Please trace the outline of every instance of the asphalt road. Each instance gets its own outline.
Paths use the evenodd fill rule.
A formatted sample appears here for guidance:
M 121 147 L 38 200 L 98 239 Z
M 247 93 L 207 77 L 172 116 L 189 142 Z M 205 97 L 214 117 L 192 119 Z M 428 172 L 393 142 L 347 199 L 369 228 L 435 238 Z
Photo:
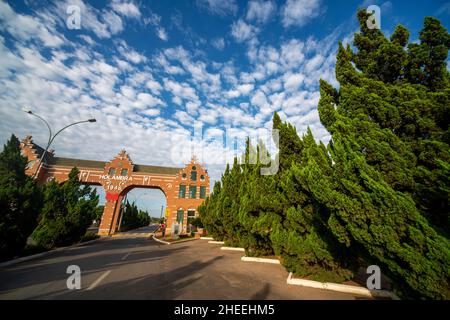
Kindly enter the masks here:
M 243 252 L 220 251 L 220 245 L 208 244 L 207 240 L 197 240 L 166 246 L 144 236 L 152 230 L 148 227 L 137 232 L 130 231 L 128 235 L 102 239 L 96 242 L 54 253 L 49 256 L 0 269 L 0 299 L 356 299 L 353 295 L 288 285 L 286 283 L 287 273 L 281 266 L 277 265 L 240 261 Z M 65 272 L 69 265 L 78 265 L 81 270 L 81 289 L 68 289 L 66 284 L 67 278 L 71 275 Z

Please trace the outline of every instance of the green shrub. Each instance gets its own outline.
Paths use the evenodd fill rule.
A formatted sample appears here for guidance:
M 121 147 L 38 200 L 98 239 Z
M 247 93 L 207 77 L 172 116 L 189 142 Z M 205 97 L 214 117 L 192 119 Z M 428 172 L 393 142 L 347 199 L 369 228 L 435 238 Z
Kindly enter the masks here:
M 95 217 L 97 209 L 98 199 L 94 188 L 93 192 L 88 186 L 82 186 L 78 179 L 79 169 L 73 168 L 69 175 L 69 179 L 61 184 L 58 184 L 55 180 L 44 186 L 44 205 L 37 228 L 32 232 L 32 237 L 41 247 L 50 248 L 69 245 L 80 241 Z

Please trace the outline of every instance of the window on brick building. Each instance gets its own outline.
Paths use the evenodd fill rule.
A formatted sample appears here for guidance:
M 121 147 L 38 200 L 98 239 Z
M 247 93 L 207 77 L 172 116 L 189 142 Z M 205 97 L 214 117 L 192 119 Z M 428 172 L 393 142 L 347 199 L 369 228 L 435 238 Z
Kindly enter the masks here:
M 189 196 L 191 199 L 195 199 L 196 197 L 196 186 L 191 186 L 193 185 L 189 186 Z
M 128 173 L 128 169 L 122 169 L 121 172 L 121 176 L 127 176 Z
M 200 186 L 200 197 L 201 199 L 205 199 L 206 197 L 206 186 Z
M 191 171 L 191 181 L 196 181 L 197 179 L 197 172 L 195 171 Z
M 108 174 L 108 175 L 112 175 L 116 174 L 116 169 L 114 168 L 110 168 Z
M 180 210 L 177 210 L 177 221 L 179 224 L 183 224 L 184 215 L 184 211 L 182 209 L 178 209 Z
M 179 198 L 185 198 L 186 194 L 186 186 L 184 185 L 180 185 L 179 188 Z
M 195 218 L 195 209 L 189 209 L 187 212 L 187 214 L 188 218 Z

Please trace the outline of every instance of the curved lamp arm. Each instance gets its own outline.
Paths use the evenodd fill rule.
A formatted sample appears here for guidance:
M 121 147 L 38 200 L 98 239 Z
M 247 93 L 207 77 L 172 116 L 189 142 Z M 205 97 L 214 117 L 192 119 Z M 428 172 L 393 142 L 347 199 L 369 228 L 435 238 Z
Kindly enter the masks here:
M 69 127 L 78 124 L 88 122 L 96 122 L 96 119 L 92 118 L 87 120 L 75 122 L 66 126 L 61 129 L 53 136 L 52 135 L 52 131 L 50 126 L 48 122 L 42 117 L 35 113 L 34 113 L 30 110 L 28 110 L 24 109 L 23 111 L 38 118 L 43 121 L 46 125 L 49 131 L 49 137 L 47 145 L 41 157 L 40 157 L 38 165 L 34 174 L 33 173 L 33 178 L 36 177 L 36 176 L 40 169 L 43 161 L 46 155 L 51 144 L 57 135 L 64 130 Z

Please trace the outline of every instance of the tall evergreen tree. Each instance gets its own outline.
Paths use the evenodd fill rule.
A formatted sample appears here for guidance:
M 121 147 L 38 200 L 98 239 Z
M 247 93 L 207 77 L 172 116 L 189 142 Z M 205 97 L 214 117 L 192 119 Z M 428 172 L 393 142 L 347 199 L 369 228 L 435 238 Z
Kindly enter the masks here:
M 138 209 L 137 205 L 133 201 L 131 204 L 128 200 L 123 207 L 122 217 L 123 216 L 120 230 L 123 231 L 134 229 L 141 227 L 146 226 L 150 223 L 150 218 L 147 212 Z
M 0 154 L 0 259 L 6 259 L 17 255 L 24 247 L 29 236 L 36 226 L 39 212 L 42 205 L 42 196 L 41 191 L 34 180 L 25 174 L 25 170 L 27 163 L 27 158 L 22 156 L 20 152 L 20 143 L 16 136 L 13 134 L 5 145 L 3 150 Z
M 246 148 L 241 166 L 242 170 L 241 178 L 243 182 L 239 190 L 240 202 L 238 218 L 240 225 L 246 232 L 242 232 L 241 244 L 246 250 L 246 256 L 261 256 L 273 254 L 273 248 L 270 237 L 273 230 L 273 226 L 280 224 L 280 217 L 275 213 L 280 210 L 280 202 L 277 193 L 277 181 L 273 175 L 261 175 L 261 168 L 267 165 L 270 159 L 270 155 L 261 140 L 255 150 L 251 145 L 250 139 L 247 139 Z
M 331 175 L 331 160 L 324 145 L 322 144 L 317 145 L 309 128 L 306 135 L 301 138 L 297 135 L 295 128 L 291 124 L 281 122 L 277 114 L 274 114 L 274 129 L 279 130 L 279 140 L 280 170 L 277 175 L 279 194 L 281 204 L 280 209 L 277 213 L 281 219 L 281 223 L 275 224 L 271 236 L 272 243 L 276 254 L 281 255 L 283 265 L 298 276 L 305 276 L 322 281 L 342 281 L 350 278 L 353 274 L 352 270 L 353 266 L 351 256 L 345 246 L 337 241 L 327 227 L 327 222 L 330 218 L 330 213 L 328 209 L 315 199 L 308 184 L 313 176 L 316 167 L 320 167 Z
M 200 218 L 203 224 L 206 229 L 211 236 L 220 241 L 224 240 L 224 232 L 223 223 L 220 217 L 218 208 L 219 202 L 218 202 L 221 192 L 221 181 L 216 181 L 213 188 L 213 191 L 198 208 Z
M 222 180 L 222 188 L 219 199 L 219 210 L 222 221 L 224 233 L 224 240 L 227 245 L 241 247 L 241 240 L 245 235 L 245 229 L 241 227 L 238 217 L 240 202 L 240 196 L 239 192 L 242 181 L 242 171 L 236 156 L 234 159 L 233 165 L 230 170 L 226 170 Z
M 333 219 L 329 221 L 330 228 L 340 242 L 346 244 L 360 255 L 376 260 L 408 293 L 435 298 L 449 297 L 448 283 L 450 274 L 450 247 L 448 239 L 441 236 L 430 226 L 429 221 L 440 233 L 448 235 L 448 176 L 449 153 L 448 134 L 449 89 L 445 79 L 448 74 L 441 69 L 447 56 L 448 44 L 443 55 L 443 44 L 448 35 L 435 19 L 426 18 L 419 48 L 410 45 L 404 53 L 393 54 L 389 47 L 399 50 L 405 47 L 407 34 L 403 27 L 398 27 L 389 42 L 378 30 L 368 30 L 365 25 L 365 13 L 359 12 L 362 34 L 355 36 L 356 53 L 340 45 L 336 65 L 336 77 L 340 83 L 339 91 L 322 81 L 319 113 L 322 122 L 332 135 L 329 150 L 334 163 L 332 175 L 318 166 L 314 178 L 307 183 L 311 188 L 313 197 L 331 212 Z M 420 64 L 421 75 L 411 79 L 412 64 Z M 432 40 L 427 35 L 431 29 L 439 44 L 426 44 Z M 442 72 L 437 72 L 437 67 L 429 67 L 429 72 L 425 71 L 426 64 L 439 65 Z M 390 68 L 399 61 L 399 68 Z M 353 62 L 360 72 L 353 67 Z

